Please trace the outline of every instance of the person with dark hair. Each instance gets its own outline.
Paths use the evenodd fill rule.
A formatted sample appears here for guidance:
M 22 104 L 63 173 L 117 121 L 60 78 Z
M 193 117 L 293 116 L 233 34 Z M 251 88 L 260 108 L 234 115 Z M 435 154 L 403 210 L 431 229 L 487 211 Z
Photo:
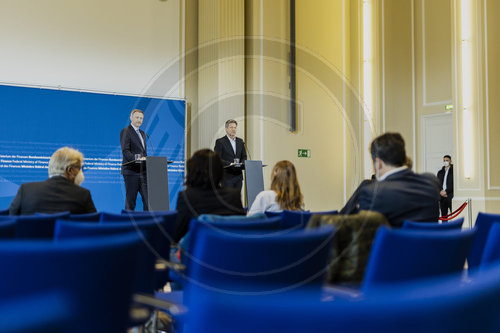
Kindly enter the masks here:
M 202 214 L 233 215 L 244 215 L 241 199 L 241 195 L 239 190 L 232 188 L 223 188 L 221 184 L 223 177 L 223 167 L 221 159 L 214 151 L 207 149 L 203 149 L 194 153 L 192 157 L 186 162 L 186 179 L 185 181 L 186 189 L 180 192 L 178 197 L 176 209 L 178 213 L 177 218 L 174 236 L 174 242 L 177 242 L 188 232 L 190 220 L 197 217 Z
M 439 209 L 438 205 L 440 188 L 437 177 L 431 174 L 417 174 L 413 172 L 406 166 L 407 160 L 404 138 L 398 133 L 386 133 L 372 140 L 370 148 L 371 155 L 377 180 L 359 189 L 359 210 L 368 210 L 377 211 L 385 215 L 391 225 L 400 228 L 405 220 L 422 221 L 430 222 L 439 220 Z
M 303 197 L 300 188 L 295 167 L 290 161 L 284 160 L 275 164 L 271 173 L 271 190 L 263 191 L 257 195 L 250 209 L 247 214 L 248 216 L 268 211 L 273 212 L 279 212 L 283 210 L 303 210 Z
M 239 166 L 247 159 L 247 155 L 244 142 L 241 138 L 236 137 L 237 124 L 236 120 L 230 119 L 226 121 L 225 126 L 226 135 L 216 140 L 214 150 L 220 157 L 225 168 L 224 170 L 223 185 L 226 187 L 233 187 L 239 189 L 241 192 L 243 176 L 242 170 Z
M 453 169 L 452 159 L 450 155 L 444 155 L 443 160 L 443 167 L 438 171 L 437 175 L 439 182 L 441 186 L 440 199 L 440 204 L 441 216 L 444 216 L 452 212 L 452 201 L 454 194 Z

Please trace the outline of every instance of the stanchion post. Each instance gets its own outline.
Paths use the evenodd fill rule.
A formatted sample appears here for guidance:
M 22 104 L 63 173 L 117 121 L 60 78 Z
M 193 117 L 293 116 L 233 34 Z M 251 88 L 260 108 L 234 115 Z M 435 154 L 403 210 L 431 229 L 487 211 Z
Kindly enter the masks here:
M 471 202 L 471 198 L 468 198 L 467 202 L 468 204 L 468 212 L 469 226 L 471 230 L 472 228 L 472 211 Z

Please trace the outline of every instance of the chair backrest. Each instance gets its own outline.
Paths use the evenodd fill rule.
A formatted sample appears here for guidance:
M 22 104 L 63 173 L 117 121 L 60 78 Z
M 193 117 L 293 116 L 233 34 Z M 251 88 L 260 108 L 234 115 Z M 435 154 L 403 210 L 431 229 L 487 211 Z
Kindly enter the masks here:
M 70 214 L 68 220 L 72 221 L 76 221 L 95 222 L 99 222 L 101 218 L 101 212 L 93 212 L 95 213 L 75 214 Z
M 4 219 L 0 220 L 0 239 L 11 239 L 15 237 L 16 219 L 14 218 L 10 218 L 12 219 Z
M 12 333 L 44 333 L 48 332 L 55 333 L 64 333 L 72 330 L 71 322 L 77 314 L 73 308 L 72 303 L 66 293 L 55 290 L 53 291 L 48 291 L 25 296 L 3 299 L 0 303 L 0 331 Z
M 319 214 L 323 215 L 336 214 L 339 212 L 335 210 L 333 211 L 316 212 L 304 211 L 292 211 L 284 210 L 282 214 L 283 220 L 281 228 L 286 229 L 292 228 L 293 229 L 304 229 L 307 225 L 310 218 L 313 214 Z
M 494 222 L 500 222 L 500 214 L 490 214 L 479 212 L 476 219 L 474 228 L 476 232 L 472 246 L 467 258 L 468 266 L 473 269 L 479 267 L 483 254 L 484 249 L 488 236 L 490 229 Z
M 419 222 L 407 220 L 402 224 L 402 229 L 423 230 L 458 230 L 462 229 L 463 221 L 464 223 L 464 217 L 448 222 L 439 223 L 435 222 Z
M 20 239 L 53 239 L 54 227 L 55 221 L 57 218 L 56 216 L 48 215 L 42 215 L 22 216 L 16 216 L 16 221 L 15 238 Z
M 333 239 L 334 227 L 329 227 L 285 233 L 270 233 L 266 235 L 250 236 L 240 232 L 233 232 L 229 230 L 216 230 L 206 225 L 201 225 L 196 228 L 195 237 L 191 243 L 191 252 L 187 253 L 186 271 L 188 278 L 188 294 L 196 294 L 193 289 L 203 288 L 214 289 L 221 291 L 261 293 L 290 290 L 312 285 L 319 287 L 323 282 L 326 273 L 331 244 Z
M 466 256 L 472 243 L 474 235 L 474 230 L 460 231 L 451 230 L 430 232 L 426 231 L 405 230 L 380 227 L 373 243 L 362 284 L 363 291 L 367 292 L 377 287 L 397 282 L 402 282 L 410 280 L 460 272 L 464 267 Z
M 64 219 L 69 218 L 71 214 L 70 211 L 62 211 L 64 212 L 48 213 L 41 213 L 37 212 L 33 215 L 35 216 L 39 216 L 52 217 L 56 219 Z
M 283 214 L 283 212 L 282 211 L 278 212 L 275 212 L 267 211 L 266 210 L 265 215 L 270 218 L 273 217 L 282 216 Z
M 158 248 L 159 236 L 156 232 L 158 220 L 149 220 L 139 221 L 135 223 L 126 222 L 106 223 L 84 222 L 75 222 L 59 220 L 56 223 L 54 235 L 54 240 L 56 241 L 79 238 L 92 237 L 100 237 L 126 233 L 136 233 L 140 237 L 142 241 L 139 261 L 137 265 L 136 276 L 136 281 L 134 291 L 141 293 L 153 293 L 156 285 L 154 278 L 154 270 L 155 260 L 158 255 L 155 249 Z
M 154 219 L 158 221 L 156 233 L 158 238 L 155 249 L 161 258 L 165 260 L 169 260 L 170 254 L 170 245 L 173 240 L 173 236 L 176 224 L 177 215 L 177 211 L 163 211 L 159 212 L 153 211 L 151 212 L 137 212 L 134 214 L 123 213 L 125 214 L 115 214 L 103 212 L 101 215 L 101 223 L 129 222 L 133 223 L 141 221 Z
M 382 332 L 386 333 L 455 332 L 498 332 L 498 314 L 500 310 L 500 267 L 497 265 L 485 275 L 466 283 L 457 275 L 387 287 L 382 289 L 376 294 L 355 301 L 342 299 L 331 301 L 321 301 L 316 295 L 304 292 L 258 296 L 227 294 L 212 297 L 208 292 L 189 306 L 190 324 L 185 327 L 184 333 L 205 332 L 219 332 L 260 333 L 283 332 L 291 333 L 312 332 Z
M 489 233 L 484 249 L 480 265 L 480 269 L 483 269 L 500 260 L 500 221 L 497 223 L 493 223 L 490 229 Z
M 227 230 L 231 230 L 236 231 L 236 230 L 247 231 L 266 231 L 279 230 L 281 223 L 282 219 L 280 216 L 271 218 L 254 219 L 242 217 L 238 219 L 239 218 L 228 219 L 214 220 L 204 219 L 200 217 L 199 219 L 193 220 L 193 223 L 204 224 L 215 229 Z M 194 229 L 198 226 L 191 224 L 190 229 L 191 231 L 191 225 Z
M 140 243 L 139 235 L 127 234 L 99 238 L 73 239 L 69 241 L 54 242 L 50 241 L 18 240 L 0 242 L 0 275 L 2 279 L 0 286 L 0 299 L 24 296 L 53 289 L 57 289 L 67 294 L 72 303 L 73 311 L 78 315 L 71 322 L 72 332 L 125 332 L 128 321 L 128 313 L 134 281 L 134 276 Z

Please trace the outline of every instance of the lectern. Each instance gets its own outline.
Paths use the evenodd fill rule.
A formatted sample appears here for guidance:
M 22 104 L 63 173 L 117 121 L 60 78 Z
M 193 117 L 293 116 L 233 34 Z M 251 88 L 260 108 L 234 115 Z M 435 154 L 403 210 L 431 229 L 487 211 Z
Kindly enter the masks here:
M 262 161 L 258 160 L 246 160 L 244 164 L 245 176 L 245 181 L 248 207 L 250 208 L 259 192 L 264 190 L 263 170 L 263 166 Z
M 168 175 L 168 163 L 166 157 L 154 156 L 147 156 L 146 159 L 147 184 L 148 194 L 148 203 L 150 211 L 154 211 L 169 210 L 169 198 Z

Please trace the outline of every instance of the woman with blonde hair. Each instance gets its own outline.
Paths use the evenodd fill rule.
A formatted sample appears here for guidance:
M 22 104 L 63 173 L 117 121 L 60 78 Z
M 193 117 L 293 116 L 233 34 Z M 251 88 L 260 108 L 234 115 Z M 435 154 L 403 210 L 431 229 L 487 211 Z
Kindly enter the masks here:
M 303 210 L 303 198 L 298 181 L 296 170 L 293 164 L 290 161 L 284 160 L 276 163 L 271 173 L 271 190 L 262 191 L 257 196 L 247 214 L 248 216 L 258 213 L 262 213 L 266 211 L 277 212 L 284 210 Z

